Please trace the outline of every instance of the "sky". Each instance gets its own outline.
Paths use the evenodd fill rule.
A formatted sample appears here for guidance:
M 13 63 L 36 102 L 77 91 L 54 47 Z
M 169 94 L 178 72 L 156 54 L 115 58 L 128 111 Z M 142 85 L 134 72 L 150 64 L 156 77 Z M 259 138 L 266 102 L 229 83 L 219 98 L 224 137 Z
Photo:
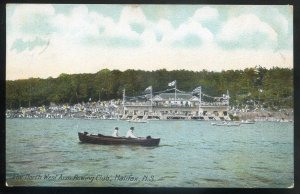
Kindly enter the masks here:
M 259 66 L 267 68 L 277 67 L 286 68 L 293 68 L 293 7 L 289 5 L 129 5 L 45 4 L 7 4 L 6 11 L 6 80 L 26 79 L 31 77 L 38 78 L 58 77 L 61 73 L 73 74 L 82 73 L 95 73 L 105 68 L 112 70 L 117 69 L 123 71 L 129 69 L 137 69 L 149 71 L 161 69 L 203 71 L 201 70 L 215 71 L 244 69 Z

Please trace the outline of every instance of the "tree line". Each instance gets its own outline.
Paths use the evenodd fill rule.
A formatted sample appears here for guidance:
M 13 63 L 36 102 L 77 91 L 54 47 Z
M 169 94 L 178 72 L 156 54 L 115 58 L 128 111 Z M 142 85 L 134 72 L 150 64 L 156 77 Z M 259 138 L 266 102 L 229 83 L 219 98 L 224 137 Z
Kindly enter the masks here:
M 94 74 L 62 74 L 55 78 L 50 77 L 46 79 L 34 78 L 13 81 L 9 80 L 6 81 L 6 107 L 9 109 L 15 109 L 21 107 L 28 107 L 46 105 L 52 103 L 61 104 L 65 103 L 72 104 L 91 101 L 117 99 L 121 99 L 123 90 L 125 87 L 127 96 L 137 96 L 142 94 L 147 87 L 151 85 L 154 91 L 162 91 L 168 88 L 168 83 L 177 79 L 177 89 L 185 91 L 191 91 L 197 87 L 202 85 L 202 91 L 211 96 L 219 96 L 226 93 L 227 89 L 230 93 L 230 105 L 239 106 L 246 104 L 260 104 L 261 106 L 275 108 L 282 107 L 289 108 L 293 107 L 293 69 L 275 67 L 270 69 L 260 67 L 255 67 L 242 70 L 231 70 L 216 72 L 203 70 L 198 72 L 183 70 L 168 71 L 164 69 L 153 71 L 146 71 L 129 69 L 125 71 L 113 70 L 104 69 Z

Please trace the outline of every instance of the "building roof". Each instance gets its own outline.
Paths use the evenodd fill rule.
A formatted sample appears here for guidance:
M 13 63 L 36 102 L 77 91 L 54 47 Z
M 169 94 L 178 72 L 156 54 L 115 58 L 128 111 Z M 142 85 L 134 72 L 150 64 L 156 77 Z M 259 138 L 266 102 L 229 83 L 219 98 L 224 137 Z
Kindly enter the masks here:
M 163 93 L 159 94 L 155 96 L 154 95 L 153 101 L 163 101 L 170 100 L 168 101 L 175 100 L 175 94 L 173 93 Z M 177 93 L 176 96 L 176 100 L 187 101 L 195 100 L 195 96 L 191 95 L 193 94 L 183 93 Z

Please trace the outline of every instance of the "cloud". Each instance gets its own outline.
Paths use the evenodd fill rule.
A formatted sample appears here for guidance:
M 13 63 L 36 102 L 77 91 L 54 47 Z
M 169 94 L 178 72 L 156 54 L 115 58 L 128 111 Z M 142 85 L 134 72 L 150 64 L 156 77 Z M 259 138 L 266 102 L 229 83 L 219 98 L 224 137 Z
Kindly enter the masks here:
M 30 41 L 23 41 L 23 40 L 19 38 L 15 40 L 11 48 L 11 50 L 14 50 L 14 48 L 17 52 L 18 53 L 23 51 L 27 49 L 29 50 L 29 51 L 34 49 L 36 47 L 41 47 L 49 43 L 49 41 L 36 37 L 36 39 L 32 41 L 28 40 Z
M 169 20 L 163 19 L 159 20 L 157 23 L 147 20 L 142 10 L 139 6 L 125 6 L 122 10 L 118 21 L 114 21 L 112 18 L 103 16 L 99 13 L 89 11 L 86 5 L 81 5 L 73 8 L 70 15 L 58 14 L 52 23 L 55 23 L 60 32 L 65 38 L 78 43 L 79 42 L 92 46 L 97 42 L 97 46 L 106 46 L 119 48 L 149 46 L 164 46 L 168 47 L 174 45 L 187 48 L 201 46 L 203 43 L 212 42 L 214 35 L 206 28 L 201 25 L 200 21 L 208 20 L 218 16 L 218 14 L 215 9 L 207 7 L 197 10 L 187 23 L 182 24 L 176 29 L 174 29 Z
M 173 43 L 174 46 L 178 47 L 193 48 L 201 46 L 203 42 L 203 40 L 198 36 L 194 34 L 188 34 L 186 35 L 182 38 L 183 39 L 178 40 Z
M 13 29 L 12 30 L 18 34 L 18 35 L 24 39 L 34 39 L 36 35 L 46 35 L 53 30 L 51 23 L 51 19 L 53 15 L 54 17 L 55 11 L 52 5 L 27 4 L 22 4 L 17 6 L 12 17 L 10 21 L 14 23 L 13 25 Z
M 136 8 L 127 6 L 123 8 L 119 21 L 115 22 L 112 18 L 104 16 L 102 14 L 94 12 L 89 12 L 87 7 L 84 5 L 82 5 L 73 9 L 71 17 L 64 16 L 67 21 L 63 21 L 62 25 L 69 23 L 72 25 L 68 28 L 71 29 L 69 34 L 75 32 L 75 36 L 74 34 L 70 35 L 75 37 L 78 32 L 78 36 L 83 43 L 90 43 L 86 46 L 94 46 L 98 47 L 104 46 L 120 48 L 133 47 L 139 47 L 141 44 L 140 34 L 144 31 L 145 17 L 142 12 L 140 8 Z M 94 40 L 92 41 L 85 41 L 87 40 Z M 134 17 L 138 15 L 138 18 Z M 96 45 L 92 44 L 99 43 Z
M 18 53 L 26 51 L 34 52 L 36 47 L 38 52 L 42 48 L 49 43 L 49 37 L 54 30 L 54 26 L 52 24 L 52 20 L 55 15 L 55 10 L 52 5 L 30 4 L 24 4 L 16 5 L 12 4 L 7 7 L 14 9 L 14 10 L 9 18 L 7 18 L 7 52 L 16 52 Z
M 160 20 L 155 24 L 155 31 L 157 40 L 162 42 L 166 46 L 173 47 L 171 46 L 186 48 L 188 49 L 193 48 L 200 48 L 207 44 L 213 43 L 214 39 L 214 34 L 207 28 L 201 24 L 214 19 L 218 18 L 218 12 L 216 9 L 205 6 L 205 7 L 197 9 L 191 17 L 187 18 L 187 22 L 180 24 L 177 28 L 173 28 L 171 22 L 165 19 Z
M 70 73 L 92 73 L 104 68 L 125 70 L 129 68 L 151 70 L 165 68 L 169 70 L 181 68 L 198 71 L 205 69 L 211 70 L 234 69 L 249 67 L 256 65 L 292 67 L 293 63 L 293 57 L 292 46 L 293 42 L 292 25 L 292 19 L 276 7 L 266 11 L 252 8 L 247 11 L 240 9 L 236 12 L 223 6 L 199 6 L 197 10 L 194 6 L 184 6 L 187 10 L 177 15 L 176 14 L 181 7 L 168 5 L 158 11 L 165 14 L 162 10 L 171 10 L 167 16 L 160 14 L 155 20 L 151 19 L 151 14 L 157 14 L 156 10 L 161 6 L 149 8 L 147 13 L 142 5 L 138 6 L 126 5 L 119 5 L 116 13 L 113 8 L 104 13 L 85 5 L 71 5 L 66 12 L 58 11 L 53 8 L 59 6 L 22 4 L 8 7 L 11 17 L 7 17 L 8 26 L 7 31 L 7 79 L 13 79 L 31 77 L 39 77 L 58 76 L 61 72 Z
M 269 25 L 277 32 L 278 36 L 278 42 L 277 49 L 283 49 L 292 48 L 293 43 L 292 39 L 293 35 L 293 24 L 292 15 L 290 20 L 288 20 L 286 16 L 285 16 L 275 8 L 271 8 L 265 11 L 267 13 L 262 16 L 261 17 L 263 21 L 268 22 Z
M 52 22 L 56 29 L 56 32 L 67 39 L 73 40 L 77 40 L 79 41 L 87 36 L 96 36 L 100 34 L 104 29 L 107 26 L 105 25 L 109 26 L 109 24 L 114 22 L 112 20 L 97 13 L 93 12 L 89 12 L 88 8 L 84 5 L 81 5 L 74 7 L 69 15 L 59 14 L 54 17 Z
M 139 6 L 135 5 L 129 5 L 124 7 L 121 13 L 119 23 L 121 25 L 126 25 L 134 23 L 139 24 L 145 25 L 147 21 L 146 22 L 146 18 L 142 10 Z
M 214 20 L 218 18 L 219 14 L 217 9 L 206 6 L 205 7 L 197 9 L 194 14 L 192 18 L 194 20 L 200 22 L 212 20 Z
M 52 44 L 59 46 L 59 42 L 64 45 L 68 49 L 75 46 L 110 47 L 122 48 L 133 47 L 139 47 L 141 44 L 141 35 L 145 21 L 143 14 L 140 8 L 136 8 L 124 7 L 118 23 L 111 18 L 96 12 L 90 11 L 86 5 L 77 5 L 72 8 L 68 14 L 56 13 L 52 5 L 16 5 L 13 16 L 9 21 L 12 26 L 8 40 L 8 47 L 18 52 L 22 52 L 26 49 L 32 50 L 33 48 L 50 39 L 52 40 Z M 133 16 L 139 16 L 138 20 Z
M 131 23 L 130 26 L 132 30 L 140 34 L 145 30 L 145 27 L 143 25 L 136 23 Z
M 204 27 L 198 22 L 193 19 L 195 17 L 192 17 L 188 22 L 180 25 L 178 29 L 176 29 L 172 36 L 171 34 L 171 36 L 173 43 L 178 46 L 182 46 L 187 48 L 196 46 L 201 47 L 203 43 L 204 44 L 211 44 L 214 40 L 214 36 L 209 29 L 208 29 Z
M 37 37 L 44 40 L 51 38 L 65 39 L 65 42 L 73 46 L 83 44 L 87 46 L 93 46 L 97 47 L 106 46 L 121 48 L 130 46 L 130 42 L 133 43 L 132 47 L 147 46 L 151 41 L 151 46 L 155 45 L 160 46 L 169 47 L 175 45 L 189 49 L 191 46 L 200 48 L 206 45 L 213 44 L 217 44 L 224 49 L 233 49 L 244 48 L 248 49 L 284 47 L 285 49 L 291 47 L 292 41 L 284 41 L 291 40 L 288 28 L 290 24 L 285 16 L 276 9 L 272 8 L 265 17 L 255 15 L 254 13 L 248 13 L 229 18 L 229 20 L 222 23 L 218 9 L 220 7 L 207 6 L 201 7 L 195 10 L 193 15 L 187 19 L 176 28 L 172 27 L 171 21 L 162 17 L 158 22 L 148 20 L 140 6 L 130 5 L 124 6 L 120 14 L 119 20 L 114 21 L 112 17 L 102 15 L 101 13 L 89 10 L 88 6 L 84 5 L 76 5 L 66 13 L 56 13 L 52 5 L 33 5 L 25 4 L 16 6 L 11 22 L 13 23 L 15 33 L 14 40 L 8 41 L 11 47 L 18 38 L 24 42 L 32 41 Z M 111 40 L 114 44 L 106 44 Z M 94 46 L 93 43 L 100 43 Z M 271 19 L 270 15 L 275 15 Z
M 256 15 L 250 14 L 244 14 L 234 18 L 233 18 L 226 22 L 217 37 L 220 44 L 226 48 L 250 48 L 254 49 L 259 48 L 274 48 L 274 46 L 277 46 L 277 39 L 278 35 L 270 25 L 266 23 L 261 21 Z
M 160 44 L 166 44 L 170 43 L 170 35 L 174 34 L 175 29 L 173 27 L 170 21 L 166 19 L 161 19 L 156 23 L 152 23 L 151 25 L 151 29 L 154 31 L 157 42 L 160 42 Z

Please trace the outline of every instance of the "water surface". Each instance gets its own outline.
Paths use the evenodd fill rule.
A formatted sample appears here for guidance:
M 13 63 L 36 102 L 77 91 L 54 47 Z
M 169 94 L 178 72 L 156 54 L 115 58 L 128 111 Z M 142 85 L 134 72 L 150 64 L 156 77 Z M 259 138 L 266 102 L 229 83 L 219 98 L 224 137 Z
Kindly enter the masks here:
M 43 186 L 85 186 L 108 187 L 112 186 L 123 187 L 243 187 L 250 188 L 255 187 L 288 188 L 294 181 L 293 123 L 257 122 L 253 124 L 245 124 L 238 127 L 228 127 L 212 126 L 208 121 L 151 121 L 147 123 L 129 123 L 125 121 L 103 120 L 88 120 L 78 119 L 74 120 L 52 119 L 6 119 L 6 173 L 8 185 Z M 143 137 L 148 135 L 161 138 L 160 146 L 156 147 L 122 146 L 110 146 L 87 144 L 80 143 L 77 132 L 84 131 L 91 133 L 111 135 L 115 126 L 118 126 L 120 135 L 125 135 L 130 126 L 135 126 L 135 135 Z

